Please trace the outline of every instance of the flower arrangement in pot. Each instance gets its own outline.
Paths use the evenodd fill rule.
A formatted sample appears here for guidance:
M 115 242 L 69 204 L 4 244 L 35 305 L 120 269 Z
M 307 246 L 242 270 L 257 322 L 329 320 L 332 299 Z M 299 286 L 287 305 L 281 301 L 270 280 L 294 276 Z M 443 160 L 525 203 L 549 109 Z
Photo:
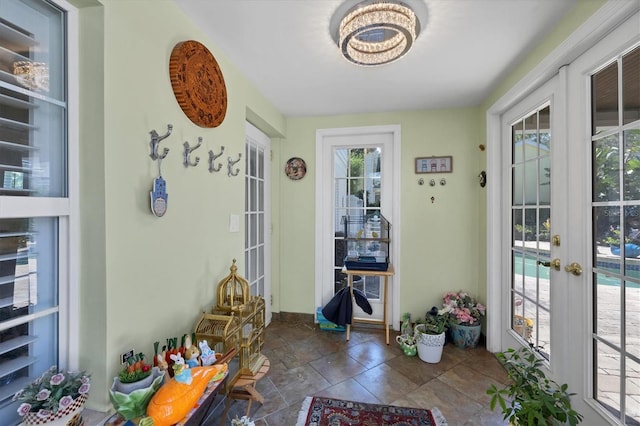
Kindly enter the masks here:
M 424 320 L 419 320 L 414 329 L 414 334 L 420 359 L 429 363 L 438 363 L 441 359 L 444 343 L 445 345 L 445 334 L 449 321 L 448 317 L 443 310 L 439 310 L 434 306 L 426 314 Z
M 18 409 L 18 413 L 22 416 L 25 425 L 30 425 L 51 423 L 65 425 L 74 423 L 79 418 L 87 398 L 90 387 L 90 376 L 85 372 L 60 371 L 56 366 L 52 366 L 36 380 L 15 394 L 13 400 L 22 402 Z
M 567 384 L 560 385 L 547 377 L 542 368 L 543 360 L 528 347 L 522 347 L 517 350 L 511 348 L 504 352 L 497 353 L 496 356 L 505 368 L 510 382 L 499 390 L 493 383 L 486 393 L 491 397 L 490 406 L 492 411 L 499 405 L 505 420 L 509 420 L 510 424 L 521 426 L 552 425 L 568 424 L 574 426 L 582 421 L 583 416 L 572 408 L 570 397 L 575 394 L 568 392 Z
M 476 298 L 464 291 L 457 292 L 448 292 L 443 295 L 443 306 L 442 313 L 447 315 L 449 319 L 449 328 L 452 340 L 457 347 L 464 348 L 475 348 L 479 341 L 481 329 L 480 319 L 486 314 L 486 307 L 482 304 L 478 302 Z

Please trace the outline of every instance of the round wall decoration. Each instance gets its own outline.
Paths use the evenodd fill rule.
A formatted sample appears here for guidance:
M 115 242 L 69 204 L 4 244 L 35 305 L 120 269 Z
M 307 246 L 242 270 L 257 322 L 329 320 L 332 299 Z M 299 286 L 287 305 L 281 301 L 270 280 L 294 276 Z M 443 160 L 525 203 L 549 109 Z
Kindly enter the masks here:
M 201 127 L 210 128 L 219 126 L 225 118 L 227 106 L 227 96 L 225 82 L 221 71 L 214 57 L 205 46 L 193 39 L 176 44 L 171 54 L 169 66 L 169 73 L 174 94 L 182 110 L 192 122 Z
M 305 161 L 301 158 L 297 157 L 291 157 L 287 162 L 285 166 L 285 173 L 290 179 L 294 180 L 298 180 L 303 178 L 306 174 L 307 168 L 306 170 L 306 165 Z

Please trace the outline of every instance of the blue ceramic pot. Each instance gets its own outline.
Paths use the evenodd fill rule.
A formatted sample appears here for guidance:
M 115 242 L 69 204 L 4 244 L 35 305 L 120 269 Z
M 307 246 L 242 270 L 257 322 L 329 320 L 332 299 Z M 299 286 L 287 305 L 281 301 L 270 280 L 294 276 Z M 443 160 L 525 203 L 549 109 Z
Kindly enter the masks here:
M 456 347 L 463 348 L 475 348 L 478 344 L 481 332 L 481 325 L 476 325 L 472 326 L 457 324 L 452 324 L 449 329 L 451 339 Z
M 634 258 L 640 256 L 640 246 L 636 244 L 632 243 L 625 243 L 625 257 L 630 258 Z M 620 256 L 620 246 L 612 245 L 610 248 L 612 254 L 616 256 Z

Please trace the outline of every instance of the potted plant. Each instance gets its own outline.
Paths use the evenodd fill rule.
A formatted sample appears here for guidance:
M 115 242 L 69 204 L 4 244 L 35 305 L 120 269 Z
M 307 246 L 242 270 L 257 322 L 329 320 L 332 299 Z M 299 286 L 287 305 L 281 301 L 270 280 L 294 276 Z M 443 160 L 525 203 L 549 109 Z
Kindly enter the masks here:
M 90 387 L 90 376 L 85 372 L 59 371 L 55 365 L 43 373 L 41 377 L 16 393 L 12 399 L 22 402 L 18 409 L 18 413 L 23 417 L 24 425 L 38 425 L 50 423 L 54 424 L 67 425 L 79 418 L 87 398 Z
M 457 347 L 464 348 L 475 348 L 479 341 L 481 330 L 480 320 L 486 313 L 486 307 L 465 291 L 447 292 L 443 297 L 443 306 L 442 313 L 447 315 L 449 319 L 449 328 L 452 341 Z
M 632 258 L 640 256 L 640 245 L 636 244 L 639 242 L 639 235 L 638 230 L 634 230 L 629 236 L 624 238 L 625 253 L 625 257 Z M 621 253 L 621 243 L 620 230 L 616 229 L 611 231 L 612 234 L 604 238 L 604 243 L 609 244 L 612 255 L 619 256 Z
M 510 383 L 500 390 L 493 383 L 486 393 L 491 396 L 490 406 L 491 410 L 495 410 L 496 404 L 500 406 L 505 420 L 509 420 L 511 424 L 532 426 L 541 425 L 569 424 L 573 426 L 578 424 L 584 417 L 572 408 L 570 397 L 575 394 L 567 392 L 567 384 L 560 385 L 548 378 L 542 368 L 543 360 L 528 347 L 523 347 L 517 350 L 511 348 L 504 352 L 497 353 L 496 356 L 506 369 Z
M 425 315 L 424 322 L 420 320 L 415 326 L 414 333 L 419 358 L 424 361 L 430 363 L 436 363 L 440 362 L 445 341 L 445 332 L 447 328 L 448 321 L 448 317 L 441 312 L 435 306 Z

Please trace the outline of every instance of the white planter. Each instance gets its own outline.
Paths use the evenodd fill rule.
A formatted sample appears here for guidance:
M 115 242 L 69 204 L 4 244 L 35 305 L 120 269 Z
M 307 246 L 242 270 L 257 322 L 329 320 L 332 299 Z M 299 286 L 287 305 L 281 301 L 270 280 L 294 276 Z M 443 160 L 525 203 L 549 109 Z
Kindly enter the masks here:
M 415 328 L 415 334 L 419 358 L 423 361 L 429 363 L 436 363 L 440 362 L 445 341 L 445 332 L 437 335 L 429 334 L 423 332 L 424 326 L 423 324 L 418 324 Z

